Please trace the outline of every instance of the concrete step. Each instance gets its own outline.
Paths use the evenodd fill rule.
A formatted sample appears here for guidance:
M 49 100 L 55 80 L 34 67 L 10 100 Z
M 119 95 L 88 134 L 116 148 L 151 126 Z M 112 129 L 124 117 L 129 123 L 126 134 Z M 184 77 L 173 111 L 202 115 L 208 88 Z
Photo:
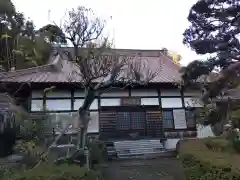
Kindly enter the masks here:
M 140 154 L 126 155 L 119 155 L 118 158 L 120 160 L 129 159 L 127 160 L 136 159 L 156 159 L 162 157 L 174 157 L 176 156 L 176 152 L 174 151 L 168 151 L 167 150 L 157 153 Z
M 120 146 L 115 146 L 116 149 L 129 149 L 127 148 L 134 149 L 140 149 L 138 148 L 143 149 L 150 149 L 163 148 L 163 145 L 153 146 L 152 145 L 144 146 L 134 145 L 136 146 L 124 146 L 118 147 Z
M 150 154 L 155 155 L 158 153 L 164 152 L 165 150 L 164 146 L 163 145 L 160 141 L 161 140 L 134 140 L 130 141 L 116 141 L 114 142 L 114 146 L 116 150 L 116 152 L 119 158 L 137 156 L 144 156 Z

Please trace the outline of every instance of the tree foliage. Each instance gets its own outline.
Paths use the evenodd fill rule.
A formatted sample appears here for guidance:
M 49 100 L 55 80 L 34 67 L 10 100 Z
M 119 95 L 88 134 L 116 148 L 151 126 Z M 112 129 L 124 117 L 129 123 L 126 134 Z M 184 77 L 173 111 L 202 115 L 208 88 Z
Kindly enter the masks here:
M 62 58 L 71 61 L 76 67 L 71 73 L 74 77 L 79 77 L 79 84 L 85 91 L 85 97 L 83 105 L 78 110 L 78 130 L 80 129 L 78 136 L 78 149 L 85 147 L 87 127 L 90 119 L 89 114 L 89 109 L 96 96 L 103 92 L 115 87 L 117 88 L 135 85 L 144 85 L 154 78 L 158 72 L 152 72 L 148 67 L 147 62 L 132 56 L 124 56 L 116 53 L 113 50 L 109 52 L 111 45 L 104 33 L 106 22 L 95 15 L 93 11 L 83 6 L 78 7 L 69 11 L 66 16 L 62 24 L 58 25 L 54 23 L 46 25 L 38 30 L 35 29 L 33 22 L 27 21 L 22 13 L 18 13 L 15 9 L 10 0 L 6 0 L 4 5 L 10 9 L 0 9 L 3 11 L 1 20 L 2 28 L 1 34 L 5 36 L 1 39 L 1 46 L 0 51 L 3 62 L 9 63 L 9 60 L 12 60 L 10 66 L 7 64 L 5 68 L 11 67 L 18 63 L 15 62 L 21 60 L 28 63 L 34 61 L 38 63 L 43 64 L 50 51 L 53 46 L 57 49 Z M 42 156 L 46 156 L 50 151 L 51 147 L 55 145 L 61 136 L 68 130 L 70 126 L 66 125 L 51 145 Z M 65 45 L 69 45 L 73 48 L 64 48 Z M 41 161 L 35 165 L 38 166 Z
M 47 24 L 49 25 L 46 25 L 39 29 L 38 32 L 42 35 L 47 38 L 49 42 L 59 44 L 65 44 L 67 43 L 65 35 L 62 31 L 58 26 L 51 24 Z
M 236 88 L 239 84 L 240 60 L 240 41 L 239 37 L 240 33 L 240 0 L 200 0 L 192 6 L 188 16 L 188 21 L 192 24 L 185 30 L 184 35 L 183 43 L 193 49 L 197 54 L 208 55 L 208 59 L 196 60 L 188 64 L 186 67 L 182 68 L 182 77 L 184 81 L 184 85 L 188 86 L 193 82 L 199 82 L 201 88 L 203 88 L 203 94 L 202 99 L 205 105 L 213 103 L 211 100 L 221 96 L 229 89 Z M 223 129 L 224 124 L 228 123 L 228 119 L 226 113 L 229 109 L 228 107 L 216 107 L 207 111 L 205 118 L 205 124 L 217 125 Z M 224 101 L 227 102 L 231 101 Z
M 25 18 L 23 13 L 17 12 L 17 11 L 11 0 L 4 0 L 0 2 L 0 64 L 7 71 L 14 67 L 17 69 L 20 69 L 34 66 L 39 65 L 45 64 L 49 57 L 51 50 L 50 45 L 45 41 L 44 37 L 39 35 L 38 31 L 35 30 L 35 27 L 33 22 Z
M 225 79 L 229 74 L 231 77 L 236 76 L 239 68 L 238 65 L 230 66 L 240 61 L 240 45 L 239 41 L 240 27 L 240 4 L 239 0 L 200 0 L 191 7 L 188 17 L 188 19 L 191 24 L 189 28 L 185 30 L 184 34 L 184 38 L 183 43 L 191 47 L 197 54 L 210 54 L 210 58 L 206 60 L 198 60 L 194 61 L 187 66 L 184 70 L 183 78 L 187 84 L 189 81 L 198 79 L 202 75 L 207 75 L 211 72 L 217 68 L 219 68 L 222 70 L 229 69 L 220 73 Z M 216 81 L 215 85 L 223 83 Z M 219 81 L 222 81 L 223 77 L 221 77 Z M 217 89 L 223 89 L 224 86 Z
M 86 139 L 85 137 L 89 120 L 90 120 L 89 113 L 89 108 L 96 96 L 100 94 L 104 91 L 108 90 L 114 87 L 119 87 L 119 83 L 123 86 L 138 84 L 146 84 L 153 78 L 154 78 L 157 72 L 151 72 L 143 62 L 134 57 L 127 57 L 117 54 L 113 51 L 109 54 L 105 51 L 111 49 L 111 45 L 108 40 L 104 35 L 104 29 L 107 21 L 101 19 L 95 15 L 93 11 L 83 6 L 80 6 L 69 11 L 65 17 L 63 24 L 58 25 L 54 23 L 47 25 L 40 29 L 40 32 L 47 34 L 47 37 L 51 42 L 62 45 L 62 42 L 72 46 L 74 48 L 59 48 L 59 53 L 77 66 L 77 70 L 73 70 L 72 74 L 75 74 L 80 77 L 79 82 L 81 84 L 81 88 L 85 89 L 85 99 L 83 105 L 78 109 L 79 119 L 79 127 L 81 131 L 79 135 L 82 139 L 82 143 L 81 147 L 84 147 Z

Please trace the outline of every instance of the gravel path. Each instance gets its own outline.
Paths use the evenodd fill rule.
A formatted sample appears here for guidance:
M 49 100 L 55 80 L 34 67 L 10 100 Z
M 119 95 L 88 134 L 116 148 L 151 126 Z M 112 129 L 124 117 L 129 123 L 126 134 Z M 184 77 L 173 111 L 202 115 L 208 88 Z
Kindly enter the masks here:
M 185 180 L 182 167 L 180 163 L 177 159 L 173 158 L 157 158 L 159 159 L 149 160 L 131 160 L 117 161 L 109 162 L 104 168 L 104 174 L 105 180 Z

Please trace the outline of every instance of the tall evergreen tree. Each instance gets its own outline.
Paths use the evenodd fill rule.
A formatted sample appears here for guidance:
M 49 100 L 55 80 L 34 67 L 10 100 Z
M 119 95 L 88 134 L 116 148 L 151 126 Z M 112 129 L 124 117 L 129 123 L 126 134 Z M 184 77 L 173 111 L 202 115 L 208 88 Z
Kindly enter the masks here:
M 206 59 L 191 61 L 186 67 L 182 68 L 182 76 L 185 86 L 189 86 L 193 82 L 200 80 L 204 83 L 199 83 L 203 90 L 203 94 L 202 99 L 206 106 L 203 120 L 205 125 L 212 125 L 213 132 L 217 135 L 220 135 L 223 131 L 225 124 L 229 122 L 230 118 L 231 105 L 230 100 L 227 104 L 225 103 L 221 106 L 212 106 L 213 104 L 212 99 L 218 97 L 228 90 L 239 86 L 240 64 L 240 43 L 239 39 L 240 31 L 240 0 L 200 0 L 192 6 L 188 16 L 188 20 L 191 24 L 190 27 L 185 30 L 183 43 L 187 45 L 197 53 L 203 55 L 207 54 L 210 56 Z M 210 81 L 203 78 L 203 74 L 210 79 Z
M 17 12 L 15 7 L 11 1 L 12 0 L 1 0 L 0 3 L 0 65 L 8 72 L 13 66 L 17 69 L 27 68 L 33 66 L 45 64 L 48 60 L 49 56 L 51 52 L 51 48 L 50 44 L 46 41 L 43 36 L 35 36 L 39 33 L 35 29 L 33 22 L 26 20 L 23 13 Z
M 187 84 L 193 80 L 197 80 L 201 75 L 207 75 L 217 69 L 221 70 L 220 74 L 216 80 L 209 87 L 203 99 L 206 101 L 212 97 L 216 97 L 225 88 L 234 86 L 238 84 L 240 65 L 240 44 L 239 40 L 240 30 L 240 0 L 200 0 L 191 7 L 188 17 L 189 22 L 191 23 L 190 27 L 185 30 L 183 43 L 190 47 L 198 54 L 208 54 L 211 56 L 206 60 L 196 60 L 190 63 L 187 67 L 183 68 L 183 78 L 186 84 Z

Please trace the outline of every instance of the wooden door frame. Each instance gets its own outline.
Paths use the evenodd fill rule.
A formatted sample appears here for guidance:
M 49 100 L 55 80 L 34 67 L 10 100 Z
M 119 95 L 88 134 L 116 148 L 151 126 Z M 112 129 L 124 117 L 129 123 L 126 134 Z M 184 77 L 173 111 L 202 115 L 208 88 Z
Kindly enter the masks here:
M 100 109 L 99 110 L 103 112 L 105 111 L 106 112 L 131 112 L 129 113 L 134 112 L 144 112 L 146 113 L 148 111 L 161 111 L 161 110 L 160 106 L 156 105 L 151 105 L 147 106 L 141 105 L 129 105 L 127 106 L 104 106 L 100 107 Z M 147 133 L 147 118 L 145 118 L 145 123 L 144 134 L 146 137 Z M 99 126 L 101 122 L 101 121 L 99 118 Z M 129 132 L 129 130 L 123 130 L 127 132 L 125 133 Z M 132 130 L 130 127 L 130 132 Z
M 157 110 L 161 111 L 161 110 L 160 106 L 156 105 L 144 106 L 146 105 L 131 105 L 127 106 L 102 106 L 100 107 L 100 111 L 105 111 L 122 112 L 138 112 L 153 111 L 157 111 Z

